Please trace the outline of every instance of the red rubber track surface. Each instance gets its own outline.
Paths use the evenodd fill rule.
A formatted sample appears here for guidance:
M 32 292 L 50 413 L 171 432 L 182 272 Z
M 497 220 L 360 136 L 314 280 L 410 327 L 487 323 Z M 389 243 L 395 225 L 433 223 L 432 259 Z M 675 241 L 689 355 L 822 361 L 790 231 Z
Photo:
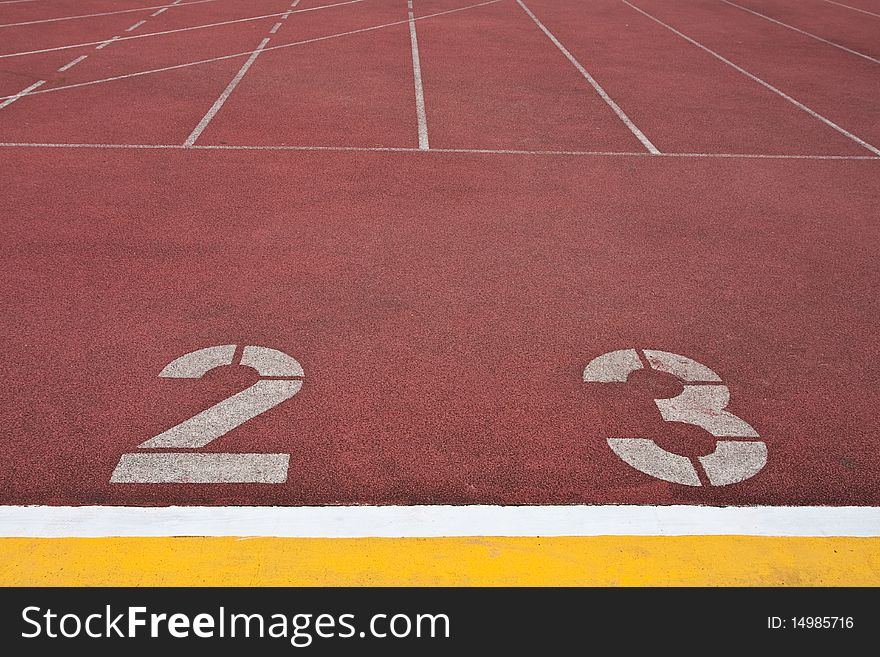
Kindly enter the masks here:
M 181 146 L 248 57 L 22 97 L 0 113 L 0 296 L 5 306 L 0 318 L 0 503 L 7 504 L 771 504 L 880 504 L 877 253 L 880 162 L 869 150 L 622 3 L 524 1 L 660 151 L 691 156 L 652 155 L 515 1 L 501 2 L 416 22 L 430 147 L 469 152 L 420 151 L 408 23 L 261 53 L 190 150 Z M 195 348 L 232 343 L 280 348 L 304 365 L 304 386 L 296 396 L 211 443 L 202 451 L 291 453 L 289 480 L 281 485 L 110 484 L 118 459 L 149 438 L 255 382 L 255 372 L 233 365 L 196 380 L 158 378 L 164 365 Z M 717 1 L 632 0 L 638 5 L 877 147 L 878 66 Z M 661 481 L 633 469 L 608 449 L 607 437 L 648 437 L 670 451 L 693 457 L 713 452 L 715 442 L 703 429 L 663 421 L 652 399 L 676 396 L 682 387 L 669 376 L 638 372 L 625 384 L 584 384 L 583 367 L 601 353 L 624 348 L 659 349 L 689 356 L 717 371 L 731 392 L 729 410 L 753 425 L 768 448 L 768 464 L 754 477 L 730 486 L 693 488 Z M 267 35 L 274 46 L 408 19 L 406 1 L 366 0 L 361 3 L 292 15 L 270 36 L 277 18 L 114 43 L 72 68 L 64 78 L 42 76 L 46 55 L 13 58 L 22 85 L 4 85 L 5 94 L 47 78 L 45 89 L 255 49 Z M 864 14 L 812 0 L 798 13 L 790 2 L 740 2 L 818 35 L 817 15 L 839 16 L 820 36 L 868 52 Z M 170 9 L 142 26 L 149 32 L 287 10 L 290 2 L 217 2 Z M 0 4 L 0 23 L 134 6 L 134 2 Z M 67 23 L 69 44 L 113 36 L 90 19 Z M 48 31 L 0 47 L 0 54 L 60 44 Z M 416 17 L 467 5 L 466 0 L 415 1 Z M 407 150 L 262 150 L 284 146 L 402 148 Z M 566 155 L 570 151 L 626 151 L 629 155 Z M 75 50 L 53 54 L 55 68 L 77 56 Z M 123 29 L 144 16 L 123 13 Z M 873 0 L 846 0 L 871 11 Z

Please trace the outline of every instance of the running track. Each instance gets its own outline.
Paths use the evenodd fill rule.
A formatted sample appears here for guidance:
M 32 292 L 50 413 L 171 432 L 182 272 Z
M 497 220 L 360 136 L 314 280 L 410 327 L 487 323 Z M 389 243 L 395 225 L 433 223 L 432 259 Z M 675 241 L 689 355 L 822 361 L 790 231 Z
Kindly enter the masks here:
M 0 3 L 0 187 L 2 195 L 2 372 L 0 502 L 5 505 L 560 505 L 877 506 L 880 502 L 877 255 L 880 161 L 880 0 L 482 0 L 200 0 L 36 0 Z M 137 446 L 259 381 L 254 368 L 219 365 L 199 379 L 158 377 L 168 363 L 196 349 L 235 344 L 220 363 L 247 360 L 244 344 L 276 349 L 295 358 L 303 371 L 264 372 L 265 388 L 299 391 L 206 445 Z M 677 421 L 663 421 L 662 399 L 727 386 L 728 410 L 755 433 L 720 429 L 717 439 L 751 445 L 714 471 L 702 461 L 718 447 L 691 404 Z M 235 480 L 217 461 L 193 474 L 190 457 L 212 453 L 290 456 L 280 480 L 263 461 L 250 475 L 257 483 L 198 483 L 204 471 Z M 652 442 L 678 464 L 651 474 L 627 463 L 610 446 L 613 440 Z M 584 367 L 603 353 L 634 349 L 635 371 L 616 382 L 592 382 Z M 664 374 L 643 349 L 684 355 L 716 372 L 721 382 Z M 114 476 L 121 459 L 161 453 L 165 466 Z M 751 468 L 742 480 L 713 486 L 726 469 Z M 719 405 L 702 415 L 707 426 L 724 419 Z

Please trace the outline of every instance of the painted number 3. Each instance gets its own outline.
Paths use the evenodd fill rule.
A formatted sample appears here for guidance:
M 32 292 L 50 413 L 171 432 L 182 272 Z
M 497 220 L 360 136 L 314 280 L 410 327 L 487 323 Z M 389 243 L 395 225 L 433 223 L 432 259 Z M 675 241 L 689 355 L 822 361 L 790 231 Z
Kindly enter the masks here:
M 203 447 L 237 427 L 294 396 L 302 386 L 303 368 L 294 358 L 278 350 L 257 346 L 244 346 L 239 364 L 255 369 L 261 377 L 256 383 L 139 445 L 140 449 L 153 450 L 158 448 L 192 450 Z M 157 452 L 150 451 L 123 454 L 111 478 L 112 483 L 283 483 L 287 480 L 289 454 L 242 453 Z M 217 367 L 233 365 L 237 345 L 220 345 L 193 351 L 169 363 L 160 373 L 160 377 L 178 379 L 198 379 Z
M 717 374 L 709 368 L 689 358 L 664 351 L 642 350 L 645 363 L 652 369 L 674 375 L 684 383 L 684 389 L 677 397 L 653 400 L 664 420 L 698 426 L 717 438 L 716 449 L 711 454 L 697 457 L 696 461 L 705 473 L 710 485 L 717 486 L 737 483 L 756 475 L 767 462 L 767 447 L 753 427 L 737 416 L 725 410 L 730 398 L 729 391 Z M 691 486 L 700 486 L 701 482 L 695 464 L 690 458 L 664 450 L 649 438 L 607 438 L 608 445 L 621 459 L 637 470 L 665 481 Z M 643 362 L 635 348 L 605 353 L 591 361 L 583 371 L 583 380 L 588 383 L 625 383 L 632 372 L 644 368 Z

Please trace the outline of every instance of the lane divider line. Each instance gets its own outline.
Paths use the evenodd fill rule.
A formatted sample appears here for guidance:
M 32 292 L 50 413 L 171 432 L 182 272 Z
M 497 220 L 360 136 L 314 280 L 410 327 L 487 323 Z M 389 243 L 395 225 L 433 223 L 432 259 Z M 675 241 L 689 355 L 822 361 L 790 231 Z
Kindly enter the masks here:
M 164 8 L 168 8 L 180 5 L 180 1 L 169 4 L 135 8 L 98 13 L 43 19 L 16 23 L 0 24 L 0 28 L 14 27 L 81 19 L 128 13 L 144 12 L 155 9 Z M 217 0 L 192 0 L 182 4 L 189 5 L 200 4 L 208 2 L 213 2 Z
M 415 92 L 415 97 L 418 132 L 418 139 L 419 149 L 428 151 L 429 147 L 428 131 L 420 61 L 412 0 L 407 0 L 408 14 L 408 19 Z
M 824 38 L 798 28 L 746 7 L 737 4 L 728 0 L 720 0 L 724 3 L 734 7 L 801 34 L 834 47 L 870 61 L 874 63 L 880 64 L 880 60 Z
M 660 153 L 658 149 L 634 123 L 593 77 L 521 0 L 516 0 L 523 10 L 587 81 L 632 133 L 652 155 L 656 155 Z
M 697 47 L 711 55 L 767 89 L 778 95 L 800 109 L 876 155 L 880 157 L 880 149 L 872 145 L 785 93 L 779 89 L 702 44 L 626 0 L 620 0 L 625 4 Z
M 147 20 L 142 20 L 137 22 L 128 28 L 127 27 L 126 32 L 130 32 L 134 30 L 143 25 L 146 21 Z
M 873 16 L 880 18 L 880 14 L 876 13 L 863 9 L 855 7 L 838 2 L 834 0 L 824 0 L 825 2 L 854 11 Z
M 838 155 L 726 153 L 686 153 L 664 152 L 653 156 L 649 152 L 555 150 L 496 149 L 442 148 L 430 148 L 429 153 L 543 156 L 588 156 L 611 157 L 640 157 L 750 159 L 870 161 L 878 162 L 880 158 L 869 155 Z M 0 147 L 21 148 L 111 149 L 122 150 L 207 150 L 262 151 L 373 152 L 408 153 L 424 153 L 423 149 L 408 147 L 314 146 L 278 145 L 194 145 L 189 147 L 179 144 L 127 144 L 0 142 Z
M 300 538 L 416 538 L 482 536 L 730 536 L 819 537 L 880 537 L 880 506 L 757 506 L 745 507 L 598 505 L 550 505 L 526 506 L 468 505 L 358 506 L 179 506 L 157 507 L 112 506 L 0 506 L 0 538 L 66 538 L 197 536 L 250 536 Z

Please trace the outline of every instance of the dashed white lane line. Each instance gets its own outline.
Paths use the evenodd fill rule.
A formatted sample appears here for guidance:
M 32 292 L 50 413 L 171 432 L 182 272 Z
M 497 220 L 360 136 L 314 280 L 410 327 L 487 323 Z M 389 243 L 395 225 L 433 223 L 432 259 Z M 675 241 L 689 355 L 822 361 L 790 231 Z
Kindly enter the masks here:
M 194 145 L 189 147 L 179 144 L 124 144 L 68 143 L 0 142 L 0 148 L 45 148 L 76 149 L 141 150 L 206 150 L 226 151 L 361 152 L 425 154 L 429 157 L 438 154 L 514 155 L 535 156 L 639 157 L 644 158 L 654 157 L 673 158 L 799 160 L 880 161 L 877 156 L 865 155 L 754 154 L 744 153 L 674 153 L 666 152 L 654 155 L 644 151 L 631 152 L 613 151 L 545 150 L 444 148 L 432 148 L 427 151 L 411 147 L 311 146 L 279 145 Z
M 875 63 L 880 64 L 880 60 L 842 45 L 803 30 L 746 7 L 737 4 L 728 0 L 720 0 L 723 2 L 734 7 L 796 32 L 826 44 Z
M 118 35 L 108 40 L 87 42 L 34 50 L 0 54 L 0 59 L 24 56 L 77 48 L 99 45 L 99 49 L 116 40 L 127 40 L 140 39 L 189 31 L 216 27 L 277 17 L 284 19 L 292 13 L 299 13 L 308 12 L 363 2 L 367 0 L 346 0 L 341 2 L 280 13 L 254 16 L 213 23 L 185 27 L 181 28 L 123 36 Z
M 428 131 L 424 96 L 416 29 L 414 17 L 412 0 L 407 0 L 409 30 L 411 45 L 411 54 L 414 78 L 415 96 L 418 132 L 418 140 L 419 148 L 426 151 L 429 147 Z
M 127 27 L 126 32 L 130 32 L 134 30 L 143 25 L 146 21 L 147 20 L 142 20 L 137 22 L 128 28 Z
M 264 50 L 270 39 L 266 37 L 243 65 L 226 88 L 205 115 L 186 140 L 183 145 L 188 147 L 192 146 L 217 113 L 221 108 L 252 65 L 261 52 Z
M 167 7 L 163 7 L 158 10 L 149 16 L 152 17 L 156 17 L 167 11 Z
M 650 153 L 655 155 L 661 153 L 656 147 L 632 121 L 613 99 L 612 99 L 592 76 L 521 0 L 516 0 L 520 6 L 539 28 L 574 66 L 618 117 Z
M 121 36 L 114 36 L 112 38 L 102 42 L 98 45 L 97 44 L 96 50 L 101 50 L 115 41 L 120 40 Z
M 69 62 L 63 66 L 56 70 L 59 72 L 63 72 L 68 70 L 88 57 L 87 55 L 82 55 Z
M 825 2 L 858 12 L 866 14 L 880 18 L 880 14 L 876 13 L 863 9 L 855 7 L 838 2 L 834 0 L 824 0 Z
M 271 34 L 275 34 L 281 26 L 283 22 L 276 22 L 278 23 L 274 24 L 269 33 Z
M 226 536 L 316 538 L 503 536 L 676 536 L 729 535 L 750 536 L 869 537 L 880 536 L 880 506 L 768 506 L 718 507 L 704 506 L 556 505 L 520 506 L 481 505 L 365 506 L 178 506 L 158 507 L 104 506 L 0 506 L 0 538 L 73 538 L 185 536 Z
M 17 100 L 28 94 L 47 82 L 44 80 L 40 80 L 32 84 L 16 94 L 15 95 L 6 97 L 0 104 L 0 109 L 3 109 Z
M 876 155 L 880 157 L 880 149 L 872 145 L 813 110 L 764 80 L 753 74 L 702 44 L 626 0 L 621 0 L 627 5 L 685 40 L 716 58 L 767 89 L 778 95 L 800 109 Z
M 242 57 L 250 56 L 255 51 L 247 51 L 222 56 L 154 69 L 67 85 L 61 85 L 40 91 L 35 92 L 35 94 L 49 93 L 147 75 L 153 74 Z M 408 19 L 402 20 L 314 38 L 274 46 L 266 47 L 263 52 L 288 48 L 377 30 L 408 23 Z M 486 1 L 453 9 L 417 17 L 413 20 L 426 20 L 436 17 L 498 3 L 502 0 L 486 0 Z M 9 97 L 0 97 L 1 100 Z
M 0 24 L 0 28 L 14 27 L 38 24 L 82 19 L 112 15 L 128 13 L 144 12 L 155 9 L 177 6 L 199 4 L 216 1 L 218 0 L 190 0 L 189 2 L 183 3 L 175 3 L 164 5 L 159 5 L 135 8 L 98 13 L 43 19 L 23 22 L 4 24 Z

